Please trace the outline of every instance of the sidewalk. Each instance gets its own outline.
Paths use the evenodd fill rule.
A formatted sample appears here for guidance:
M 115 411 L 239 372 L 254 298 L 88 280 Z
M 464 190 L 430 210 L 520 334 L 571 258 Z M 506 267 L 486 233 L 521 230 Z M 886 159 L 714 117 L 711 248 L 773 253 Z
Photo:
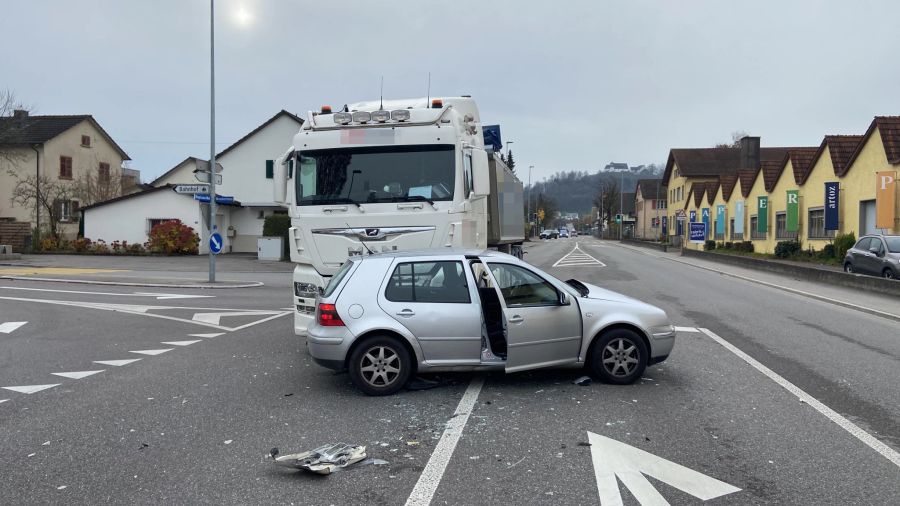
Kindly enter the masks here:
M 756 270 L 694 257 L 682 257 L 679 249 L 663 253 L 659 251 L 609 241 L 609 244 L 624 248 L 642 254 L 721 274 L 803 296 L 858 310 L 898 321 L 900 321 L 900 302 L 897 297 L 850 288 L 803 280 L 784 275 Z

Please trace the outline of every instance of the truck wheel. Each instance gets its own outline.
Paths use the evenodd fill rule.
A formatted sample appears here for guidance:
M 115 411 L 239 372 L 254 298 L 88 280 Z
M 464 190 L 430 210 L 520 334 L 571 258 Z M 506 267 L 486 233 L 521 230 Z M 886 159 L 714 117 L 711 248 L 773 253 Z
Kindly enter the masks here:
M 376 336 L 367 339 L 359 346 L 355 348 L 349 359 L 349 375 L 355 386 L 368 395 L 375 396 L 391 395 L 404 387 L 411 376 L 413 363 L 409 353 L 404 345 L 400 343 L 398 339 L 388 336 Z
M 626 329 L 614 329 L 604 333 L 592 344 L 590 365 L 592 372 L 604 382 L 622 385 L 632 383 L 642 376 L 647 364 L 649 352 L 642 338 L 633 331 Z

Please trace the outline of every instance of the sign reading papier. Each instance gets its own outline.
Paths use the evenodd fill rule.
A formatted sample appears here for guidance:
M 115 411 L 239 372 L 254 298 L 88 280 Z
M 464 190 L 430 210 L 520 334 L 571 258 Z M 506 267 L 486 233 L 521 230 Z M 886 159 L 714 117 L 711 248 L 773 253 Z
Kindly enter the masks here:
M 724 235 L 726 232 L 726 206 L 721 204 L 716 206 L 716 235 Z
M 763 234 L 767 233 L 768 229 L 768 196 L 759 196 L 758 199 L 757 230 L 757 232 Z
M 885 229 L 894 229 L 896 202 L 896 182 L 897 176 L 895 172 L 887 171 L 885 172 L 876 172 L 876 228 Z
M 825 182 L 825 203 L 824 230 L 838 230 L 839 214 L 839 182 Z
M 785 230 L 788 232 L 797 232 L 799 229 L 799 194 L 798 190 L 787 190 L 787 197 L 786 219 Z

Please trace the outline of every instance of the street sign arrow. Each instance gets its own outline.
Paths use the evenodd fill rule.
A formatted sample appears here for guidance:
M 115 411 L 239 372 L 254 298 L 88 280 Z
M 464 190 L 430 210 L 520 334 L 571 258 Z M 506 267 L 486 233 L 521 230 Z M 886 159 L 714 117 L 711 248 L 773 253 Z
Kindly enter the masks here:
M 612 439 L 588 431 L 592 458 L 601 506 L 623 505 L 617 479 L 621 481 L 641 505 L 665 505 L 669 504 L 644 475 L 652 477 L 704 501 L 739 491 L 741 489 L 655 455 Z
M 209 194 L 209 184 L 184 184 L 182 185 L 177 185 L 173 187 L 175 192 L 181 194 Z
M 202 183 L 210 183 L 210 173 L 207 171 L 203 171 L 195 170 L 194 173 L 196 179 Z M 215 176 L 215 181 L 217 185 L 222 185 L 222 174 L 218 173 Z

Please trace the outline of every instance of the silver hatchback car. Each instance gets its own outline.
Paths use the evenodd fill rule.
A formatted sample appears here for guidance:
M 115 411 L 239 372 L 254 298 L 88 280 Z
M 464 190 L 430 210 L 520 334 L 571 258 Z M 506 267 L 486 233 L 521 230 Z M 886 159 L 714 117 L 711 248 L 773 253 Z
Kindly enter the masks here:
M 415 252 L 395 252 L 351 257 L 330 281 L 318 299 L 314 322 L 308 327 L 307 348 L 317 364 L 336 370 L 348 370 L 353 383 L 368 395 L 390 395 L 403 387 L 415 372 L 498 370 L 513 372 L 552 366 L 586 366 L 599 378 L 609 383 L 628 384 L 639 378 L 647 366 L 666 360 L 674 345 L 675 330 L 663 309 L 574 279 L 563 282 L 514 257 L 494 251 L 473 252 L 440 250 Z

